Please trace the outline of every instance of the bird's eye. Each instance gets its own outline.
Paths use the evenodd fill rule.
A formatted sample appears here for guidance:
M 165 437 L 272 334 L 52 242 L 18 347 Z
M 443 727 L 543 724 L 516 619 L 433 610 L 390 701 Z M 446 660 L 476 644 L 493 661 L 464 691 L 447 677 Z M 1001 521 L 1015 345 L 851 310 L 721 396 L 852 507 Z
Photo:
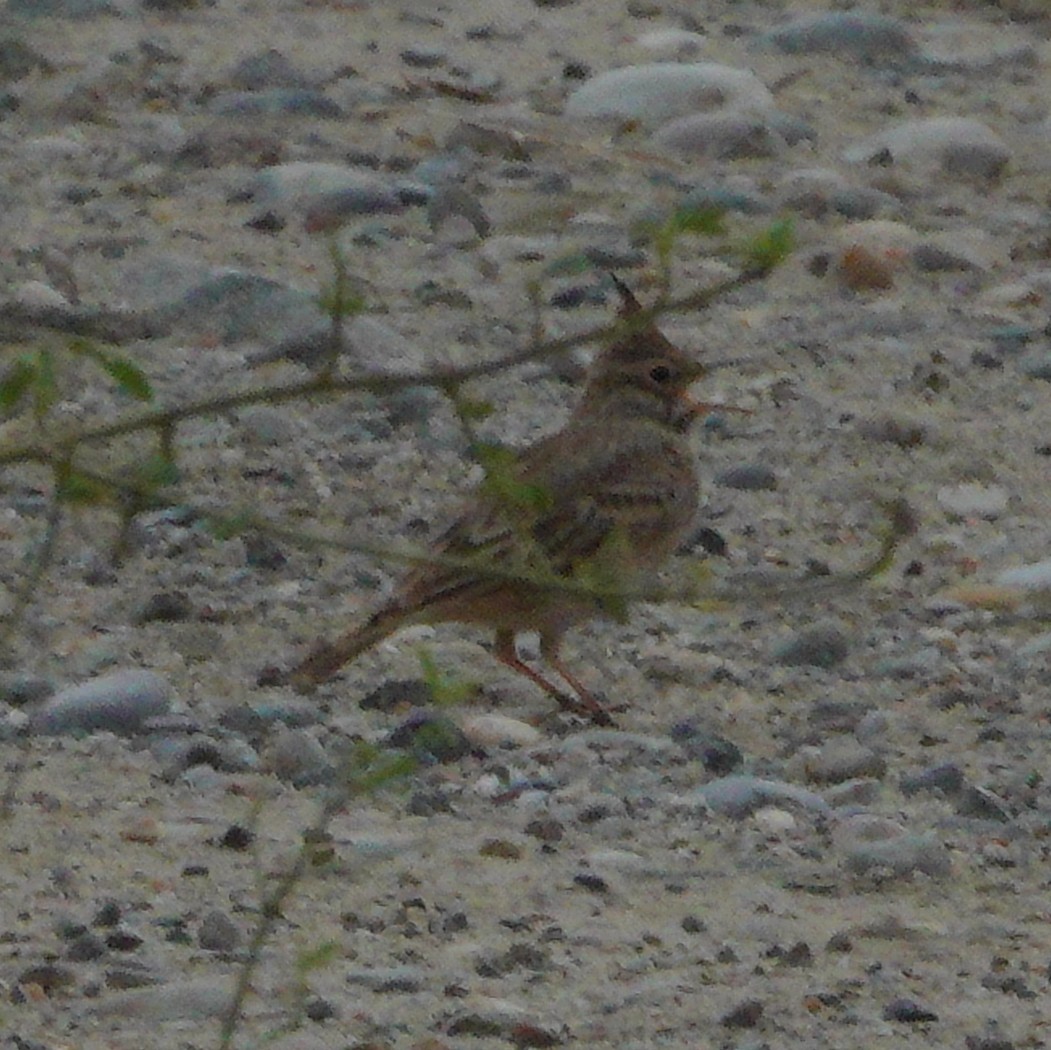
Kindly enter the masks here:
M 666 365 L 659 365 L 652 368 L 649 374 L 651 379 L 656 382 L 662 384 L 668 381 L 671 377 L 671 371 Z

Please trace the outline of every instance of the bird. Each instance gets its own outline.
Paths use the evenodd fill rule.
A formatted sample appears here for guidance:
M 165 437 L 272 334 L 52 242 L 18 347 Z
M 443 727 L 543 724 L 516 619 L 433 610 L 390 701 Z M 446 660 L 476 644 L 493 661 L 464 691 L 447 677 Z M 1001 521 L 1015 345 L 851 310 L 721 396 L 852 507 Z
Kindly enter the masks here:
M 688 388 L 708 373 L 705 365 L 673 344 L 648 317 L 629 286 L 611 274 L 619 299 L 619 330 L 593 358 L 579 401 L 563 428 L 527 448 L 496 476 L 488 475 L 395 588 L 393 595 L 364 621 L 331 641 L 321 641 L 282 680 L 305 693 L 385 638 L 408 625 L 461 622 L 495 632 L 494 657 L 527 678 L 562 706 L 600 724 L 613 724 L 607 709 L 563 662 L 561 648 L 566 631 L 579 623 L 616 614 L 622 604 L 617 595 L 631 596 L 691 535 L 697 517 L 700 488 L 695 456 L 689 438 L 691 424 L 713 406 L 692 400 Z M 515 636 L 528 630 L 539 633 L 541 659 L 572 690 L 573 697 L 519 657 Z

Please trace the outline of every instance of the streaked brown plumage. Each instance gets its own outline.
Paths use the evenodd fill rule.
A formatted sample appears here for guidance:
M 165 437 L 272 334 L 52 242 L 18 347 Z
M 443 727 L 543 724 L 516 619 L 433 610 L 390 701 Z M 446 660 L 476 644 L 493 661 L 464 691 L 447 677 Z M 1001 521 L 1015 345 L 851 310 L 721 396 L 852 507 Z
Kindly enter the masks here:
M 569 627 L 609 611 L 600 598 L 557 587 L 558 581 L 611 580 L 627 594 L 668 558 L 691 531 L 697 507 L 698 483 L 687 431 L 703 406 L 688 399 L 687 388 L 705 373 L 704 367 L 671 344 L 653 324 L 625 325 L 627 332 L 596 356 L 580 403 L 562 430 L 525 450 L 513 466 L 511 498 L 483 486 L 473 494 L 453 523 L 430 545 L 436 561 L 422 563 L 405 576 L 393 597 L 365 622 L 328 643 L 322 643 L 287 675 L 289 682 L 304 690 L 332 676 L 339 668 L 404 625 L 453 621 L 475 624 L 496 631 L 496 658 L 529 678 L 564 705 L 586 709 L 597 721 L 608 721 L 605 711 L 560 660 L 560 642 Z M 530 630 L 539 632 L 543 659 L 576 693 L 580 704 L 573 705 L 556 686 L 517 657 L 515 634 Z M 629 321 L 641 308 L 632 293 L 618 281 L 621 317 Z M 515 498 L 516 491 L 533 498 Z

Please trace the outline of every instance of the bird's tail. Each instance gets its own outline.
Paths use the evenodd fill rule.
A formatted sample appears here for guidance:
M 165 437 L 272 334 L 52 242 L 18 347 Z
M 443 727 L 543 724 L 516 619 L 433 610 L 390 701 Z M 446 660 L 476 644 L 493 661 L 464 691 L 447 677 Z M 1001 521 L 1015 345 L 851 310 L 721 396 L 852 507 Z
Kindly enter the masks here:
M 404 614 L 395 607 L 380 610 L 363 624 L 346 632 L 330 642 L 322 642 L 302 661 L 288 672 L 285 680 L 300 692 L 309 692 L 317 684 L 330 678 L 342 667 L 395 631 L 405 620 Z

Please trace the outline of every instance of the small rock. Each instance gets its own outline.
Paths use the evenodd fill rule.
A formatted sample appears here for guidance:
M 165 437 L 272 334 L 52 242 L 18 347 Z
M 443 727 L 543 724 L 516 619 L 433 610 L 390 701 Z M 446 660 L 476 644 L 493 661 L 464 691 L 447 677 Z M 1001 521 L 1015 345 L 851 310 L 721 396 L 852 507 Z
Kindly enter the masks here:
M 501 747 L 509 745 L 516 747 L 528 747 L 540 742 L 543 738 L 539 730 L 525 722 L 504 716 L 493 714 L 473 716 L 465 721 L 462 726 L 463 733 L 469 742 L 480 747 Z
M 743 765 L 744 757 L 739 747 L 725 737 L 691 723 L 683 723 L 672 728 L 672 739 L 681 745 L 686 756 L 692 760 L 701 762 L 706 771 L 717 776 L 726 776 Z
M 1051 381 L 1051 353 L 1037 351 L 1025 356 L 1020 363 L 1019 368 L 1027 378 L 1045 381 Z
M 109 674 L 60 691 L 31 713 L 30 730 L 38 735 L 54 735 L 101 730 L 129 736 L 139 731 L 147 720 L 168 713 L 174 694 L 168 682 L 153 672 L 142 670 L 127 670 Z
M 853 291 L 871 291 L 888 290 L 894 287 L 895 279 L 894 275 L 895 267 L 889 259 L 861 245 L 853 245 L 845 250 L 838 260 L 836 272 L 839 279 L 845 287 Z
M 964 786 L 964 773 L 955 763 L 946 763 L 901 777 L 900 786 L 902 793 L 908 797 L 921 792 L 936 792 L 949 796 L 956 796 Z
M 897 445 L 901 448 L 913 448 L 923 444 L 927 438 L 927 429 L 923 423 L 909 418 L 885 415 L 859 420 L 856 426 L 857 432 L 867 440 Z
M 245 91 L 260 91 L 276 88 L 308 88 L 309 82 L 305 75 L 295 68 L 286 56 L 276 48 L 269 48 L 259 53 L 248 55 L 241 59 L 227 76 L 231 87 Z
M 1000 486 L 975 483 L 963 483 L 953 486 L 942 486 L 937 492 L 937 502 L 950 514 L 959 518 L 975 518 L 994 520 L 1002 515 L 1008 505 L 1009 497 L 1007 491 Z
M 951 861 L 943 843 L 934 834 L 899 834 L 895 837 L 871 841 L 850 841 L 853 828 L 848 826 L 837 831 L 837 841 L 843 852 L 845 865 L 849 871 L 860 875 L 875 869 L 885 869 L 897 876 L 906 876 L 914 872 L 920 872 L 934 878 L 947 878 L 951 873 Z
M 134 623 L 143 624 L 154 622 L 171 623 L 186 621 L 192 617 L 194 610 L 193 604 L 187 594 L 181 591 L 165 591 L 151 595 L 134 618 Z
M 774 661 L 784 666 L 801 667 L 811 666 L 829 669 L 844 661 L 849 654 L 850 648 L 847 637 L 837 625 L 829 624 L 816 626 L 801 632 L 776 648 L 773 655 Z
M 884 1019 L 908 1023 L 914 1023 L 935 1022 L 939 1020 L 938 1015 L 910 999 L 901 998 L 890 1001 L 884 1009 L 882 1015 Z
M 333 775 L 334 767 L 326 751 L 313 735 L 303 730 L 281 727 L 275 733 L 265 757 L 264 766 L 281 779 L 300 787 L 326 782 Z
M 242 118 L 265 116 L 311 117 L 336 120 L 345 117 L 344 108 L 320 91 L 302 88 L 272 88 L 258 91 L 220 91 L 210 98 L 205 105 L 205 111 L 219 116 Z
M 472 744 L 459 727 L 448 718 L 423 711 L 416 711 L 404 722 L 390 733 L 387 739 L 388 746 L 407 750 L 425 759 L 440 762 L 454 762 L 470 753 Z
M 995 581 L 998 586 L 1017 589 L 1028 592 L 1040 592 L 1051 591 L 1051 560 L 1045 560 L 1004 570 L 998 574 Z
M 786 140 L 762 117 L 750 114 L 734 113 L 700 113 L 679 118 L 661 126 L 653 135 L 653 142 L 659 148 L 671 151 L 692 159 L 723 160 L 727 161 L 776 157 L 785 150 Z
M 420 991 L 425 985 L 424 973 L 420 969 L 410 966 L 394 966 L 363 970 L 351 970 L 343 978 L 347 984 L 360 986 L 377 993 L 391 993 L 408 994 Z
M 876 161 L 912 165 L 927 172 L 936 171 L 946 175 L 993 179 L 999 177 L 1012 157 L 1012 152 L 999 136 L 977 120 L 958 117 L 937 117 L 905 122 L 871 137 L 845 151 L 845 157 L 849 162 L 870 164 Z
M 734 1029 L 754 1028 L 758 1025 L 763 1013 L 763 1004 L 758 1000 L 751 999 L 744 1001 L 733 1008 L 720 1018 L 720 1024 L 724 1027 Z
M 188 1021 L 199 1023 L 202 1019 L 224 1017 L 230 1006 L 233 986 L 213 976 L 205 979 L 167 982 L 160 986 L 118 993 L 103 997 L 90 1005 L 89 1010 L 92 1015 L 123 1020 L 132 1018 L 149 1022 Z
M 568 97 L 564 114 L 569 118 L 604 118 L 636 120 L 650 127 L 656 127 L 671 120 L 699 112 L 709 112 L 725 108 L 763 112 L 774 108 L 773 96 L 757 77 L 749 71 L 715 63 L 682 64 L 674 63 L 657 63 L 625 67 L 600 74 L 586 82 Z
M 771 468 L 762 464 L 744 464 L 724 470 L 715 476 L 715 483 L 726 487 L 744 491 L 774 491 L 777 487 L 777 475 Z
M 241 931 L 223 911 L 213 910 L 202 917 L 198 931 L 198 944 L 204 950 L 218 953 L 229 954 L 237 949 L 242 939 Z
M 805 759 L 804 768 L 808 782 L 820 784 L 835 784 L 856 778 L 869 777 L 879 780 L 886 774 L 886 759 L 852 740 L 833 740 L 823 745 Z
M 743 819 L 762 807 L 791 805 L 821 816 L 828 816 L 832 812 L 826 801 L 819 795 L 809 790 L 790 783 L 760 778 L 748 775 L 733 775 L 715 780 L 696 790 L 695 795 L 713 812 L 736 819 Z
M 1002 823 L 1010 823 L 1012 818 L 1009 810 L 1003 800 L 987 789 L 979 786 L 969 786 L 961 792 L 957 805 L 957 811 L 960 815 L 970 817 Z
M 873 64 L 900 64 L 914 60 L 919 48 L 905 24 L 896 19 L 874 13 L 834 11 L 811 16 L 804 16 L 761 36 L 757 41 L 757 46 L 776 49 L 788 54 L 830 54 L 851 63 L 860 59 Z

